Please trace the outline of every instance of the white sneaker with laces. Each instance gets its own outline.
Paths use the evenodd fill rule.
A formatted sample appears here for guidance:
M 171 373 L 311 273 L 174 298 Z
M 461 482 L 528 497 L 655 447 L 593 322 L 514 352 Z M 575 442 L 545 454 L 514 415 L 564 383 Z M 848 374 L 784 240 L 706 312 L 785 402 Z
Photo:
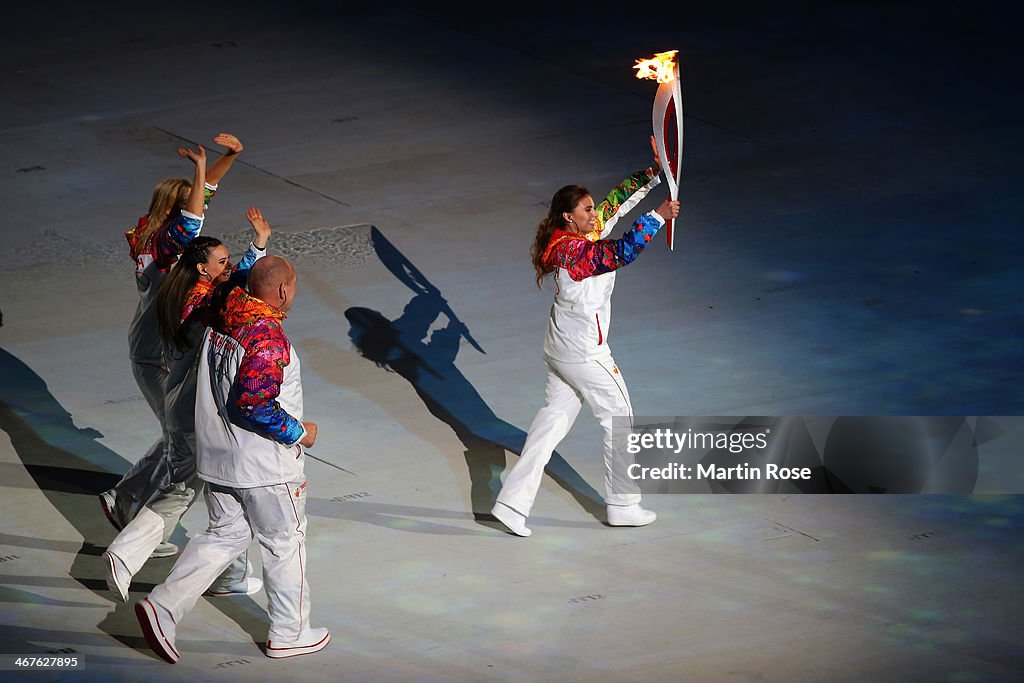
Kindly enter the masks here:
M 266 656 L 272 658 L 283 658 L 314 653 L 324 649 L 330 641 L 330 635 L 327 628 L 308 628 L 296 639 L 291 642 L 268 640 L 266 646 Z
M 643 508 L 638 504 L 623 506 L 608 505 L 607 510 L 608 524 L 612 526 L 645 526 L 655 521 L 657 517 L 655 512 Z
M 501 503 L 495 503 L 491 511 L 492 515 L 508 528 L 514 534 L 523 537 L 529 537 L 533 531 L 525 526 L 526 516 L 506 505 Z

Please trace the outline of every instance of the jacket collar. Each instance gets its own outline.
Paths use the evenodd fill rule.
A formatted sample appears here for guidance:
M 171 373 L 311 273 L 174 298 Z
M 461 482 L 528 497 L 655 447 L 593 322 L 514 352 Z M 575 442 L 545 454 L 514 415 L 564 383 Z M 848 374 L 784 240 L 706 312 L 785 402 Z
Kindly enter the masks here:
M 262 300 L 251 295 L 240 287 L 235 287 L 228 296 L 222 318 L 224 326 L 228 329 L 236 329 L 266 319 L 283 319 L 287 317 L 281 310 Z

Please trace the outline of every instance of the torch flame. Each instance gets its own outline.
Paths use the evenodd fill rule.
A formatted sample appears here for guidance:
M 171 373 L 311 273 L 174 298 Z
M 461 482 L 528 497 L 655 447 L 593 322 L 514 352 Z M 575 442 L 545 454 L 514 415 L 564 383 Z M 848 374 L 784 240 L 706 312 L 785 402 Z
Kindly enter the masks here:
M 646 79 L 655 80 L 660 83 L 671 83 L 675 78 L 675 70 L 677 49 L 668 52 L 656 53 L 653 58 L 643 59 L 638 59 L 633 67 L 639 72 L 635 75 L 639 79 Z

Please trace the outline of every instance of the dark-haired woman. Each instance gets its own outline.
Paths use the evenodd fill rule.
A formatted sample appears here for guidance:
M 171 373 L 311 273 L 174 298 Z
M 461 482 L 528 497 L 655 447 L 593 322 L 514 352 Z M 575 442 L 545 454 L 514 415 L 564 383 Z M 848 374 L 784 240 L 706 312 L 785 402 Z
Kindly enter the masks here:
M 115 597 L 127 603 L 131 579 L 141 568 L 165 535 L 191 506 L 203 485 L 196 472 L 195 410 L 196 396 L 196 355 L 201 345 L 203 333 L 211 319 L 210 304 L 215 286 L 231 279 L 243 284 L 252 265 L 264 254 L 272 231 L 258 208 L 251 207 L 246 214 L 256 234 L 249 248 L 237 266 L 232 268 L 227 247 L 215 238 L 202 236 L 193 239 L 163 281 L 156 298 L 156 311 L 164 347 L 163 355 L 168 366 L 164 420 L 167 445 L 153 491 L 133 519 L 117 536 L 104 554 L 107 585 Z M 246 562 L 244 552 L 210 589 L 209 594 L 219 596 L 254 593 L 263 586 L 259 579 L 246 577 Z
M 605 499 L 610 526 L 642 526 L 654 521 L 656 514 L 641 507 L 638 487 L 629 481 L 615 455 L 624 444 L 620 433 L 613 436 L 612 417 L 632 417 L 628 392 L 608 346 L 611 317 L 610 301 L 617 269 L 632 263 L 666 221 L 678 215 L 679 202 L 666 200 L 656 210 L 642 215 L 620 239 L 606 239 L 617 219 L 633 208 L 659 181 L 660 165 L 656 157 L 653 167 L 630 175 L 598 205 L 585 187 L 576 184 L 563 187 L 553 196 L 547 216 L 539 224 L 531 252 L 539 288 L 547 275 L 554 274 L 555 292 L 544 344 L 547 379 L 545 403 L 531 424 L 521 456 L 507 475 L 491 513 L 512 532 L 523 537 L 533 533 L 526 525 L 545 467 L 558 443 L 566 436 L 585 400 L 604 429 Z
M 219 133 L 213 141 L 227 150 L 208 170 L 205 149 L 199 145 L 196 150 L 178 148 L 177 154 L 195 163 L 194 179 L 167 178 L 154 187 L 146 215 L 139 218 L 136 226 L 125 232 L 130 256 L 134 262 L 139 301 L 129 329 L 129 352 L 133 375 L 147 403 L 159 420 L 162 434 L 164 430 L 166 365 L 162 356 L 162 344 L 155 313 L 155 298 L 162 280 L 183 251 L 201 230 L 206 206 L 218 189 L 219 183 L 244 147 L 237 137 L 228 133 Z M 129 522 L 144 501 L 166 446 L 162 436 L 122 477 L 117 485 L 99 495 L 101 506 L 110 523 L 119 531 Z M 153 556 L 160 557 L 176 554 L 177 549 L 172 543 L 161 543 Z

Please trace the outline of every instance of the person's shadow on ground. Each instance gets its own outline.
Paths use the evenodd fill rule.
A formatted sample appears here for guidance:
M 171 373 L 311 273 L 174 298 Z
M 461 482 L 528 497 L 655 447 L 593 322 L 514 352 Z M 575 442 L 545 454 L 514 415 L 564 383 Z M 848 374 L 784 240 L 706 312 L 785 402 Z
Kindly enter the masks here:
M 77 427 L 71 416 L 50 391 L 44 379 L 13 354 L 0 347 L 0 430 L 6 433 L 21 463 L 0 463 L 0 474 L 5 488 L 38 488 L 52 506 L 82 538 L 81 542 L 47 540 L 45 528 L 24 529 L 28 519 L 37 524 L 50 511 L 26 511 L 24 518 L 16 515 L 0 535 L 0 544 L 11 548 L 40 549 L 52 552 L 76 553 L 68 577 L 41 575 L 33 566 L 18 574 L 16 564 L 6 564 L 0 595 L 7 603 L 95 609 L 94 601 L 53 601 L 34 593 L 33 586 L 82 586 L 111 603 L 111 610 L 98 625 L 99 633 L 63 632 L 26 623 L 5 627 L 2 646 L 6 652 L 31 654 L 40 653 L 40 642 L 63 642 L 73 651 L 75 644 L 106 645 L 110 636 L 131 647 L 149 654 L 131 605 L 114 602 L 105 584 L 101 555 L 116 534 L 101 510 L 96 494 L 113 486 L 131 463 L 99 442 L 103 435 L 95 429 Z M 268 622 L 263 610 L 249 597 L 211 600 L 226 616 L 234 621 L 258 643 L 265 640 Z M 175 558 L 149 560 L 133 581 L 130 599 L 137 600 L 168 574 Z M 206 649 L 234 654 L 250 652 L 251 645 L 227 642 L 204 643 L 192 642 L 185 647 L 195 650 Z M 135 663 L 139 660 L 125 657 L 90 658 L 90 663 Z
M 493 522 L 490 512 L 500 488 L 500 475 L 505 465 L 505 450 L 520 455 L 527 433 L 497 417 L 474 387 L 455 364 L 462 338 L 482 352 L 465 324 L 460 321 L 439 291 L 375 226 L 371 231 L 373 246 L 382 263 L 401 281 L 413 290 L 414 295 L 397 319 L 391 320 L 378 311 L 363 307 L 349 307 L 344 313 L 350 325 L 348 336 L 360 354 L 380 367 L 396 373 L 409 381 L 431 414 L 450 426 L 462 443 L 470 480 L 470 497 L 475 520 Z M 591 514 L 600 520 L 603 510 L 602 497 L 555 451 L 547 467 L 547 473 Z M 447 325 L 430 332 L 431 326 L 444 314 Z

